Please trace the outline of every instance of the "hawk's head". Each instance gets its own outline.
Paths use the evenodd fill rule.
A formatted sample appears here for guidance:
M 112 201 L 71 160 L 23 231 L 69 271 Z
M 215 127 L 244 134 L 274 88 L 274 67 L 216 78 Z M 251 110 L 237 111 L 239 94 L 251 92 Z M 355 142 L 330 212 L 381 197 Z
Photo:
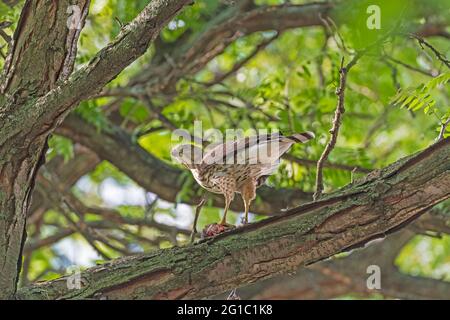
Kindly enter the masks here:
M 173 160 L 180 163 L 189 169 L 194 169 L 197 165 L 201 163 L 203 154 L 203 150 L 199 147 L 191 144 L 182 144 L 177 146 L 172 149 L 171 154 Z

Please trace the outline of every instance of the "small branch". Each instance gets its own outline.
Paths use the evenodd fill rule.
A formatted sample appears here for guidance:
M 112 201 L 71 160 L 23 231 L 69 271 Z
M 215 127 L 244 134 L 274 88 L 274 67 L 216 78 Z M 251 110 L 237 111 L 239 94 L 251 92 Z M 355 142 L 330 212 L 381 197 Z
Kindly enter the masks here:
M 398 69 L 393 65 L 386 59 L 384 59 L 384 63 L 391 69 L 391 75 L 393 83 L 396 89 L 399 90 L 401 87 L 398 77 Z
M 323 63 L 324 57 L 327 53 L 328 41 L 331 35 L 326 27 L 324 27 L 324 40 L 323 44 L 321 48 L 321 52 L 317 59 L 317 66 L 319 78 L 319 84 L 321 88 L 325 88 L 326 81 L 324 72 L 323 67 Z
M 75 233 L 75 230 L 70 228 L 61 228 L 58 232 L 52 235 L 45 238 L 40 239 L 33 241 L 29 241 L 26 245 L 24 249 L 24 253 L 29 253 L 33 251 L 42 247 L 49 246 Z
M 428 47 L 435 55 L 437 59 L 441 61 L 444 64 L 450 69 L 450 61 L 441 53 L 429 43 L 422 38 L 414 34 L 410 34 L 410 36 L 418 41 L 422 49 L 424 49 L 424 46 Z
M 89 244 L 97 253 L 101 257 L 106 260 L 110 260 L 111 258 L 99 248 L 95 242 L 96 239 L 93 237 L 89 229 L 87 229 L 85 224 L 81 220 L 77 222 L 70 217 L 70 213 L 68 209 L 72 210 L 67 204 L 66 202 L 62 201 L 59 205 L 60 211 L 74 230 L 78 231 Z M 57 205 L 57 203 L 54 204 Z
M 433 73 L 414 66 L 412 66 L 408 64 L 394 58 L 387 55 L 386 54 L 383 58 L 389 61 L 393 62 L 402 66 L 406 68 L 415 72 L 417 72 L 430 77 L 435 77 L 435 75 Z
M 19 0 L 2 0 L 2 2 L 9 6 L 11 8 L 15 6 L 15 5 L 19 3 Z
M 175 131 L 179 128 L 169 119 L 164 115 L 162 113 L 161 108 L 156 107 L 153 103 L 150 97 L 146 95 L 143 95 L 139 97 L 141 101 L 146 104 L 147 108 L 152 115 L 161 122 L 161 125 L 171 131 Z M 195 142 L 201 144 L 199 143 L 204 144 L 208 142 L 201 137 L 195 136 L 191 136 L 190 139 Z
M 70 227 L 80 233 L 90 245 L 102 258 L 106 260 L 110 260 L 110 257 L 106 254 L 99 248 L 95 242 L 95 240 L 99 240 L 94 235 L 91 229 L 87 225 L 83 218 L 83 214 L 78 211 L 66 198 L 62 192 L 60 185 L 59 179 L 50 171 L 44 166 L 42 168 L 45 173 L 47 177 L 41 176 L 40 178 L 41 182 L 45 183 L 48 190 L 51 190 L 48 195 L 49 195 L 49 199 L 53 204 L 61 213 L 64 216 Z M 80 220 L 76 221 L 71 217 L 70 212 L 76 213 L 75 214 Z
M 254 50 L 246 57 L 240 61 L 235 64 L 232 68 L 232 69 L 227 72 L 220 74 L 216 75 L 214 79 L 211 81 L 205 84 L 206 87 L 209 87 L 223 81 L 231 75 L 238 71 L 240 69 L 253 58 L 261 51 L 265 49 L 268 45 L 278 38 L 279 34 L 278 31 L 275 35 L 265 40 L 264 40 L 256 46 Z
M 121 30 L 124 26 L 124 25 L 121 21 L 116 15 L 114 18 L 114 19 L 118 24 Z
M 197 230 L 197 226 L 198 218 L 200 214 L 202 208 L 206 202 L 206 197 L 203 197 L 200 202 L 196 207 L 195 213 L 195 217 L 194 219 L 192 232 L 190 238 L 190 242 L 193 243 L 198 232 Z
M 364 173 L 368 173 L 372 171 L 372 169 L 359 166 L 350 165 L 326 161 L 323 166 L 323 167 L 347 171 L 351 171 L 355 170 L 357 172 Z M 292 162 L 308 167 L 315 166 L 317 165 L 317 161 L 315 160 L 299 158 L 290 154 L 285 154 L 281 157 L 288 161 Z
M 450 123 L 450 116 L 446 121 L 441 124 L 441 127 L 439 135 L 437 141 L 438 139 L 438 141 L 443 139 L 447 128 Z
M 0 22 L 0 35 L 5 41 L 8 45 L 11 41 L 11 38 L 3 29 L 10 27 L 12 24 L 12 22 L 8 21 L 2 21 L 4 22 Z
M 3 53 L 3 48 L 6 46 L 4 45 L 2 46 L 0 46 L 0 56 L 2 59 L 6 59 L 7 55 L 6 57 L 6 54 Z
M 405 158 L 331 194 L 327 198 L 292 209 L 279 216 L 256 222 L 182 248 L 178 247 L 121 259 L 110 264 L 97 266 L 82 272 L 83 279 L 87 279 L 80 290 L 68 290 L 65 277 L 19 289 L 15 299 L 192 299 L 206 298 L 249 283 L 255 283 L 283 273 L 293 273 L 301 266 L 307 266 L 334 256 L 338 253 L 362 247 L 372 240 L 382 237 L 403 227 L 435 205 L 449 198 L 450 176 L 448 158 L 450 154 L 450 139 L 447 138 L 414 155 Z M 262 250 L 262 248 L 276 248 L 272 250 Z
M 348 49 L 342 36 L 340 33 L 336 24 L 329 16 L 324 17 L 323 18 L 321 13 L 319 13 L 319 18 L 322 22 L 325 28 L 327 34 L 328 33 L 332 37 L 339 49 L 346 53 L 350 54 L 354 53 Z M 337 34 L 337 39 L 336 37 Z
M 330 131 L 330 138 L 317 164 L 316 186 L 316 190 L 313 196 L 313 198 L 315 201 L 321 197 L 324 188 L 323 183 L 323 168 L 326 161 L 329 155 L 333 149 L 335 147 L 340 127 L 342 121 L 342 117 L 345 111 L 344 100 L 345 102 L 344 95 L 348 71 L 356 64 L 361 55 L 362 54 L 358 53 L 353 58 L 345 67 L 344 64 L 344 57 L 342 57 L 340 71 L 339 69 L 340 79 L 340 83 L 338 89 L 336 90 L 336 94 L 338 97 L 338 101 L 333 121 L 332 127 Z

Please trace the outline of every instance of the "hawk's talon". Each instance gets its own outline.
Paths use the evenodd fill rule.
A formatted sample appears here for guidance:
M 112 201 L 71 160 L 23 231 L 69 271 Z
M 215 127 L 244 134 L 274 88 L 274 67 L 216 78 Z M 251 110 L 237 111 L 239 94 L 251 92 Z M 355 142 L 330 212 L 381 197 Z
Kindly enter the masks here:
M 224 213 L 220 224 L 216 223 L 206 226 L 202 232 L 202 237 L 211 237 L 236 227 L 226 223 L 227 212 L 236 193 L 240 193 L 244 203 L 244 210 L 245 216 L 243 222 L 244 226 L 249 223 L 248 218 L 251 202 L 256 198 L 256 188 L 262 185 L 267 178 L 274 172 L 279 164 L 278 159 L 295 143 L 304 143 L 315 137 L 312 132 L 304 132 L 286 136 L 275 134 L 256 135 L 254 140 L 247 137 L 234 141 L 230 141 L 217 145 L 204 154 L 204 150 L 192 144 L 185 144 L 179 145 L 171 151 L 171 156 L 189 169 L 200 186 L 213 193 L 222 194 L 225 200 Z M 271 151 L 279 150 L 277 157 L 269 156 L 269 163 L 251 162 L 246 161 L 256 159 L 260 155 L 259 151 L 265 150 L 269 147 Z M 228 159 L 241 159 L 241 155 L 246 163 L 229 163 Z

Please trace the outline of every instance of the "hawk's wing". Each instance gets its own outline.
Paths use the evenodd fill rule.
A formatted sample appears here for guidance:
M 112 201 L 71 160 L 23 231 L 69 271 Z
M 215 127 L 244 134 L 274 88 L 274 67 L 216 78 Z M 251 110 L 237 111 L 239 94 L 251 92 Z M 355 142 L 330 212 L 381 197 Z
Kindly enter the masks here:
M 217 145 L 207 152 L 203 157 L 202 162 L 208 164 L 260 164 L 264 170 L 271 173 L 275 170 L 281 156 L 296 142 L 305 142 L 314 137 L 310 131 L 289 136 L 283 136 L 278 133 L 274 133 L 269 135 L 260 135 L 247 137 Z

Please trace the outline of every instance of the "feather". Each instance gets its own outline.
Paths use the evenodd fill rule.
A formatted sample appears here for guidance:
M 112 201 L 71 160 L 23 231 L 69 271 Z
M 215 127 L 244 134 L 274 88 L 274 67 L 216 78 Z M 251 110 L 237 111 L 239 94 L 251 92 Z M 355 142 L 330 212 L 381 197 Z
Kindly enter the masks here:
M 291 146 L 295 143 L 303 143 L 315 137 L 312 132 L 296 133 L 290 136 L 283 136 L 278 133 L 274 133 L 270 135 L 262 135 L 246 137 L 235 141 L 231 141 L 215 146 L 204 155 L 202 162 L 208 164 L 216 163 L 221 164 L 225 163 L 230 164 L 263 164 L 268 166 L 263 170 L 266 172 L 273 172 L 272 167 L 284 153 L 288 151 Z

